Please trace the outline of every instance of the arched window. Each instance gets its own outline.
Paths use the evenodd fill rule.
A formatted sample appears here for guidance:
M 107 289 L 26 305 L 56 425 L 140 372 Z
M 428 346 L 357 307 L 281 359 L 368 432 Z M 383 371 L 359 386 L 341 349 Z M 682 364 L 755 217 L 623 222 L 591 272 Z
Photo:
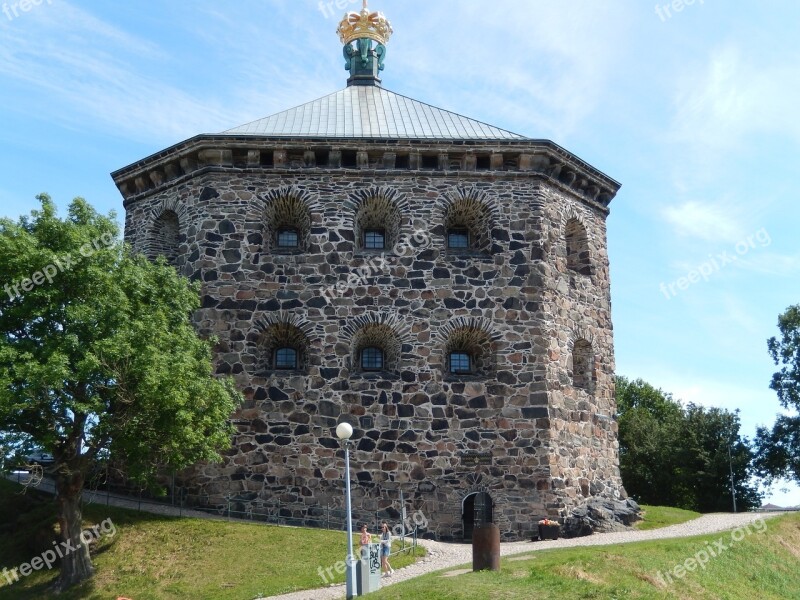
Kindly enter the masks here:
M 492 229 L 494 220 L 493 211 L 494 205 L 487 199 L 482 191 L 475 189 L 459 189 L 446 196 L 443 201 L 443 219 L 446 250 L 454 254 L 474 253 L 489 254 L 493 252 Z
M 442 333 L 445 338 L 442 369 L 450 376 L 471 376 L 481 378 L 490 376 L 495 367 L 495 361 L 496 347 L 490 329 L 490 324 L 479 320 L 458 318 L 452 321 L 443 328 Z
M 266 203 L 264 209 L 264 221 L 263 240 L 265 253 L 270 251 L 280 254 L 294 254 L 308 251 L 311 242 L 312 208 L 313 202 L 304 191 L 291 187 L 283 187 L 269 192 L 266 196 Z
M 294 323 L 282 321 L 273 321 L 255 329 L 250 340 L 254 343 L 256 350 L 254 365 L 255 373 L 260 376 L 269 376 L 272 372 L 289 371 L 305 371 L 308 367 L 310 341 L 306 333 Z
M 284 348 L 278 348 L 275 353 L 275 370 L 296 370 L 298 367 L 298 351 L 294 348 L 282 347 Z
M 164 256 L 169 264 L 176 266 L 180 248 L 180 231 L 178 214 L 171 210 L 165 210 L 161 214 L 153 223 L 149 234 L 147 255 L 153 260 L 159 256 Z
M 350 202 L 354 212 L 353 217 L 354 235 L 356 250 L 372 251 L 393 249 L 400 240 L 402 221 L 400 206 L 404 202 L 396 190 L 381 188 L 361 191 Z
M 384 353 L 380 348 L 374 347 L 366 347 L 361 352 L 361 368 L 365 371 L 379 371 L 384 369 Z
M 394 377 L 399 375 L 402 369 L 404 346 L 401 340 L 409 326 L 394 315 L 376 312 L 356 317 L 348 321 L 341 329 L 341 339 L 351 345 L 347 365 L 352 375 L 379 371 L 382 377 Z
M 582 275 L 592 276 L 591 261 L 591 256 L 587 231 L 581 222 L 577 219 L 572 218 L 568 221 L 565 228 L 566 248 L 567 268 L 572 271 Z
M 582 339 L 575 342 L 572 355 L 572 379 L 574 388 L 583 390 L 588 393 L 592 393 L 594 384 L 594 362 L 593 349 L 591 343 L 586 340 Z

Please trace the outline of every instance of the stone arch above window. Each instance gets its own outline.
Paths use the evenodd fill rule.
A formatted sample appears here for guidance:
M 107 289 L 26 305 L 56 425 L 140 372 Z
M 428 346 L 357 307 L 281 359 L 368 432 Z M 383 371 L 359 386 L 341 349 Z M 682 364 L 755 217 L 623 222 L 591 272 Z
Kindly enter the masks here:
M 152 210 L 147 230 L 143 253 L 153 261 L 159 256 L 164 256 L 169 265 L 177 266 L 181 254 L 182 234 L 182 225 L 185 221 L 186 207 L 176 199 L 170 199 L 162 202 Z
M 255 348 L 255 359 L 254 372 L 259 375 L 268 375 L 285 371 L 304 371 L 308 370 L 311 343 L 314 326 L 300 317 L 283 313 L 277 313 L 263 318 L 256 322 L 248 337 L 248 342 Z M 290 358 L 295 362 L 293 369 L 290 363 Z
M 567 220 L 565 227 L 566 255 L 567 267 L 568 269 L 581 275 L 592 277 L 591 253 L 587 229 L 579 219 L 573 217 Z
M 351 215 L 353 232 L 356 251 L 382 251 L 391 252 L 400 241 L 402 226 L 402 216 L 407 208 L 407 201 L 403 195 L 391 188 L 372 188 L 356 192 L 345 204 Z M 383 247 L 377 247 L 382 235 Z
M 279 188 L 268 192 L 265 198 L 263 240 L 263 245 L 266 250 L 275 253 L 300 253 L 309 251 L 312 220 L 312 213 L 316 205 L 308 193 L 293 186 Z
M 496 359 L 496 336 L 492 331 L 491 324 L 484 319 L 464 318 L 451 320 L 439 334 L 443 340 L 443 369 L 448 376 L 471 376 L 484 377 L 489 376 L 494 371 Z M 469 370 L 465 370 L 464 366 L 468 364 Z
M 363 354 L 366 349 L 374 356 L 374 349 L 382 351 L 383 372 L 398 373 L 402 367 L 402 355 L 404 341 L 408 335 L 409 327 L 393 315 L 378 314 L 376 315 L 365 315 L 358 317 L 346 325 L 342 330 L 342 337 L 350 346 L 350 368 L 355 372 L 363 372 L 373 370 L 369 368 L 364 369 L 362 363 Z
M 440 207 L 444 229 L 445 247 L 448 252 L 453 254 L 466 253 L 484 253 L 488 254 L 493 252 L 492 233 L 498 209 L 496 203 L 487 197 L 485 193 L 475 187 L 471 188 L 460 188 L 448 194 L 440 200 Z
M 577 390 L 582 390 L 590 394 L 593 393 L 596 380 L 594 351 L 592 343 L 585 339 L 579 339 L 574 342 L 570 362 L 568 366 L 573 387 Z

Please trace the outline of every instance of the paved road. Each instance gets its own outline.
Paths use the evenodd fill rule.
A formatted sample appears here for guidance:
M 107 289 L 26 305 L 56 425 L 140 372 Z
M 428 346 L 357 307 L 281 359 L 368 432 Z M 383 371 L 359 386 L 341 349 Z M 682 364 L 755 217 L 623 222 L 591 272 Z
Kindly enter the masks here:
M 501 544 L 501 556 L 523 554 L 541 550 L 582 546 L 593 546 L 634 542 L 659 539 L 688 537 L 734 530 L 751 523 L 751 531 L 763 530 L 763 526 L 753 522 L 780 515 L 775 513 L 741 513 L 737 514 L 709 514 L 688 522 L 663 528 L 644 531 L 633 530 L 619 533 L 596 534 L 588 537 L 532 542 L 511 542 Z M 435 571 L 471 564 L 472 558 L 470 544 L 451 544 L 426 540 L 421 543 L 429 550 L 429 556 L 412 565 L 396 571 L 392 577 L 382 579 L 382 587 L 405 581 Z M 342 600 L 345 596 L 344 584 L 324 588 L 275 596 L 263 600 Z

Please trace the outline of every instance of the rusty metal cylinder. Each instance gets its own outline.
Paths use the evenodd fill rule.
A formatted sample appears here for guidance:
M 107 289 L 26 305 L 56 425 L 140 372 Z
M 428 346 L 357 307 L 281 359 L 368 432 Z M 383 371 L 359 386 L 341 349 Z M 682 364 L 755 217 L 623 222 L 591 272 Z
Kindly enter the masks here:
M 473 571 L 489 570 L 496 571 L 500 571 L 500 531 L 498 526 L 494 524 L 487 524 L 475 528 L 472 537 L 473 565 Z

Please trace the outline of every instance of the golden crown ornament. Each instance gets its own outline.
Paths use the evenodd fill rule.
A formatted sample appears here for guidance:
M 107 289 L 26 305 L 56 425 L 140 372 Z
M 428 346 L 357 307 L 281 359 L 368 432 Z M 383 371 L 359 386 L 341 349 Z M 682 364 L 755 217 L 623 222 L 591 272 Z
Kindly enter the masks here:
M 364 0 L 361 12 L 348 12 L 339 25 L 337 32 L 343 45 L 349 44 L 358 39 L 370 39 L 385 45 L 389 40 L 393 32 L 391 24 L 384 14 L 380 12 L 370 12 L 367 0 Z

